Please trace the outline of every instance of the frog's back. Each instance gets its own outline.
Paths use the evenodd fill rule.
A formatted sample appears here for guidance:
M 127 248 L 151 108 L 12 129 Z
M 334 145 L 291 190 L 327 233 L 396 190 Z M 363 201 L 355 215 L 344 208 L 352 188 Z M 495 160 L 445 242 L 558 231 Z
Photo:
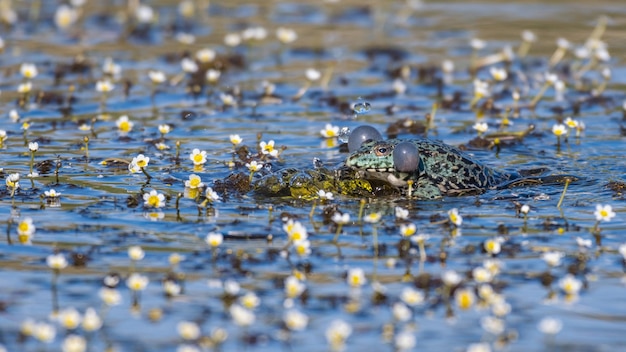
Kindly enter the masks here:
M 500 172 L 489 167 L 473 159 L 461 151 L 453 147 L 438 141 L 425 139 L 417 139 L 412 142 L 417 146 L 419 154 L 424 165 L 424 175 L 445 194 L 475 190 L 485 190 L 496 186 L 501 183 L 519 177 L 515 174 Z

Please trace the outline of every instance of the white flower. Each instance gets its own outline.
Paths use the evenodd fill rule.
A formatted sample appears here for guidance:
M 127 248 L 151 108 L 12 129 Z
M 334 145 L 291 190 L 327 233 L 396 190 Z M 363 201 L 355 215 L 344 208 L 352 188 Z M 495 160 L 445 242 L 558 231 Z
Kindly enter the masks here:
M 138 22 L 143 23 L 147 23 L 152 22 L 152 21 L 154 17 L 154 10 L 149 6 L 144 4 L 140 4 L 140 5 L 136 7 L 135 14 L 135 16 Z
M 333 200 L 334 198 L 334 197 L 332 192 L 328 192 L 322 189 L 321 189 L 316 193 L 318 193 L 318 197 L 322 200 Z
M 258 296 L 253 292 L 249 292 L 239 298 L 239 301 L 242 306 L 248 309 L 253 309 L 258 307 L 259 306 L 261 302 Z
M 274 140 L 271 140 L 267 142 L 263 141 L 260 142 L 259 146 L 261 150 L 262 154 L 269 155 L 273 157 L 277 157 L 278 155 L 278 150 L 274 148 L 275 143 Z
M 558 76 L 555 74 L 547 72 L 546 74 L 545 72 L 545 79 L 546 83 L 550 84 L 554 84 L 557 80 L 558 82 Z
M 207 161 L 206 157 L 207 153 L 203 150 L 201 151 L 197 148 L 195 148 L 190 155 L 190 159 L 193 163 L 195 165 L 203 165 Z
M 107 79 L 105 79 L 96 82 L 96 91 L 100 92 L 105 93 L 112 91 L 114 88 L 113 82 L 112 84 L 111 81 Z
M 409 237 L 414 235 L 416 232 L 416 225 L 412 223 L 404 224 L 405 223 L 401 224 L 399 229 L 401 236 L 405 237 Z
M 592 240 L 590 239 L 584 239 L 580 237 L 576 237 L 576 242 L 579 247 L 588 248 L 590 248 L 592 245 Z
M 145 289 L 149 282 L 149 280 L 147 276 L 142 275 L 138 273 L 132 273 L 128 278 L 126 281 L 126 284 L 129 289 L 135 291 L 140 291 Z
M 32 79 L 36 77 L 38 75 L 38 71 L 36 65 L 32 63 L 23 63 L 20 67 L 20 72 L 24 78 L 28 79 Z
M 333 320 L 327 328 L 325 334 L 327 341 L 331 346 L 333 350 L 341 349 L 347 339 L 352 333 L 352 327 L 347 323 L 342 320 Z
M 320 134 L 325 138 L 331 138 L 338 137 L 340 129 L 339 126 L 334 126 L 330 124 L 326 124 L 325 128 L 321 130 L 320 129 Z
M 50 198 L 57 198 L 61 196 L 61 193 L 57 192 L 53 189 L 48 190 L 50 191 L 45 191 L 44 193 L 45 197 Z
M 12 174 L 8 174 L 10 175 L 6 178 L 5 183 L 9 188 L 14 188 L 16 189 L 20 187 L 20 174 L 16 173 Z
M 213 69 L 208 69 L 205 74 L 205 76 L 206 80 L 210 83 L 216 83 L 219 79 L 221 76 L 221 71 Z
M 49 343 L 53 341 L 56 335 L 56 330 L 54 326 L 50 324 L 43 322 L 38 322 L 33 327 L 33 331 L 32 335 L 38 340 L 45 343 Z
M 352 268 L 348 270 L 347 278 L 347 282 L 350 286 L 355 287 L 359 287 L 364 285 L 367 281 L 363 269 L 359 268 Z
M 223 235 L 220 233 L 214 232 L 210 232 L 207 236 L 205 240 L 207 244 L 214 248 L 220 246 L 223 242 Z
M 68 263 L 64 255 L 60 253 L 58 254 L 49 255 L 46 259 L 47 266 L 55 270 L 65 269 L 63 268 L 67 267 Z
M 475 281 L 480 283 L 484 283 L 489 282 L 493 279 L 493 274 L 487 269 L 483 267 L 477 267 L 472 270 L 472 275 Z
M 142 260 L 145 256 L 145 252 L 143 250 L 140 246 L 130 246 L 128 249 L 128 255 L 131 260 L 136 261 Z
M 457 208 L 453 208 L 448 211 L 448 215 L 450 220 L 454 225 L 459 226 L 462 224 L 463 220 L 462 216 L 458 213 L 458 209 Z
M 250 326 L 255 320 L 255 316 L 253 312 L 237 304 L 233 304 L 229 310 L 232 317 L 236 324 L 240 326 Z
M 542 254 L 542 259 L 550 266 L 555 267 L 560 265 L 561 261 L 561 259 L 564 255 L 564 253 L 555 251 L 550 251 L 552 252 L 546 252 Z
M 276 36 L 281 43 L 286 44 L 293 42 L 297 39 L 297 33 L 292 29 L 283 27 L 279 27 L 276 31 Z
M 181 338 L 185 340 L 195 340 L 199 338 L 201 334 L 200 327 L 194 322 L 186 321 L 182 321 L 177 324 L 177 330 Z
M 113 288 L 104 287 L 100 289 L 99 294 L 100 299 L 108 306 L 112 306 L 117 305 L 121 303 L 121 296 L 118 290 Z
M 562 323 L 559 319 L 550 317 L 544 317 L 538 324 L 538 330 L 543 333 L 546 334 L 550 335 L 554 335 L 561 331 L 562 327 Z
M 293 242 L 293 246 L 296 252 L 300 257 L 304 257 L 310 255 L 311 251 L 310 247 L 311 245 L 309 240 L 294 240 Z
M 560 37 L 561 38 L 558 38 L 556 42 L 558 47 L 562 49 L 568 49 L 570 46 L 570 44 L 568 40 L 564 38 Z
M 80 325 L 82 318 L 79 312 L 73 307 L 69 307 L 58 312 L 57 321 L 66 329 L 71 330 L 76 329 Z
M 174 297 L 180 295 L 182 288 L 179 284 L 172 280 L 164 280 L 162 286 L 163 286 L 163 290 L 167 296 Z
M 288 298 L 294 298 L 299 296 L 303 293 L 306 288 L 305 284 L 303 283 L 298 279 L 294 276 L 290 276 L 285 279 L 284 286 L 285 293 Z
M 487 332 L 494 335 L 499 335 L 505 331 L 505 321 L 496 317 L 486 316 L 481 319 L 480 323 L 482 328 Z
M 521 206 L 520 211 L 520 212 L 524 214 L 528 214 L 530 210 L 530 206 L 529 206 L 526 204 L 525 204 Z
M 134 124 L 129 118 L 127 115 L 121 115 L 116 121 L 116 125 L 120 131 L 126 133 L 131 131 L 134 125 Z
M 402 291 L 400 295 L 400 299 L 405 303 L 410 306 L 415 306 L 423 303 L 425 297 L 423 293 L 422 292 L 410 287 L 405 287 Z
M 175 38 L 178 42 L 189 45 L 194 43 L 196 41 L 196 37 L 192 34 L 188 33 L 180 32 L 175 35 Z
M 486 44 L 483 40 L 476 38 L 472 38 L 470 41 L 470 46 L 475 50 L 479 50 L 483 49 L 486 45 Z
M 206 199 L 210 202 L 218 201 L 220 198 L 220 197 L 217 192 L 214 191 L 211 187 L 207 187 L 206 191 L 205 192 Z
M 238 134 L 231 134 L 229 137 L 230 142 L 235 146 L 240 144 L 244 141 L 243 140 Z
M 523 41 L 530 42 L 535 42 L 536 40 L 536 36 L 532 31 L 528 30 L 524 30 L 521 35 L 523 40 Z
M 144 206 L 149 207 L 160 208 L 165 206 L 165 197 L 162 193 L 158 193 L 156 190 L 152 190 L 148 193 L 144 193 L 143 197 L 144 201 Z
M 375 223 L 379 222 L 382 216 L 381 213 L 377 212 L 374 212 L 367 215 L 363 218 L 364 221 L 368 223 Z
M 412 313 L 411 311 L 405 304 L 400 302 L 396 302 L 392 307 L 392 311 L 394 319 L 401 322 L 405 322 L 412 318 Z
M 488 129 L 489 128 L 487 123 L 483 122 L 477 122 L 471 127 L 475 130 L 480 134 L 485 133 Z
M 305 71 L 305 75 L 307 79 L 308 80 L 312 82 L 319 80 L 321 78 L 321 74 L 320 71 L 317 70 L 312 68 L 310 68 Z
M 614 217 L 616 216 L 616 213 L 612 210 L 612 206 L 607 204 L 608 205 L 603 205 L 599 204 L 597 205 L 596 206 L 596 210 L 594 213 L 595 216 L 597 221 L 609 221 Z
M 62 352 L 83 352 L 87 350 L 87 341 L 83 336 L 72 334 L 66 336 L 62 343 L 61 348 Z
M 573 274 L 568 274 L 559 280 L 558 284 L 563 292 L 569 295 L 577 295 L 582 287 L 582 282 L 575 277 Z
M 331 219 L 334 223 L 343 225 L 348 224 L 350 220 L 350 216 L 348 213 L 344 213 L 342 214 L 338 212 L 336 212 L 332 215 Z
M 17 89 L 18 93 L 22 93 L 23 94 L 31 92 L 32 88 L 32 83 L 30 82 L 31 81 L 20 84 L 19 84 Z
M 491 67 L 490 69 L 490 73 L 494 80 L 499 81 L 503 81 L 507 79 L 508 75 L 506 69 L 502 68 Z
M 265 39 L 267 36 L 267 31 L 264 27 L 258 26 L 254 27 L 250 27 L 244 30 L 241 34 L 242 38 L 245 40 L 255 40 L 259 41 Z
M 283 316 L 283 320 L 286 326 L 289 330 L 296 331 L 300 331 L 305 329 L 308 323 L 308 317 L 307 315 L 296 310 L 291 309 L 285 312 Z
M 446 286 L 454 286 L 458 285 L 461 281 L 462 279 L 461 277 L 456 271 L 452 270 L 446 270 L 441 276 L 442 280 Z
M 195 174 L 190 174 L 189 179 L 185 181 L 185 187 L 188 188 L 192 189 L 203 188 L 204 184 L 201 180 L 200 176 L 199 176 Z
M 57 9 L 54 16 L 54 21 L 57 27 L 61 29 L 65 29 L 69 27 L 75 23 L 78 17 L 78 13 L 76 9 L 70 6 L 64 5 L 66 4 L 61 4 Z
M 238 282 L 229 279 L 229 280 L 224 281 L 223 286 L 223 288 L 225 293 L 232 296 L 236 296 L 239 292 L 241 288 Z
M 408 351 L 413 350 L 416 345 L 416 338 L 413 332 L 407 330 L 403 330 L 396 335 L 394 341 L 397 351 Z
M 157 84 L 163 83 L 166 79 L 166 78 L 165 74 L 161 71 L 155 70 L 150 70 L 148 73 L 149 77 L 152 82 L 152 83 Z
M 237 33 L 227 33 L 224 37 L 224 44 L 225 44 L 230 47 L 234 47 L 239 46 L 242 40 L 241 36 Z
M 198 66 L 196 62 L 192 59 L 188 58 L 183 58 L 181 61 L 181 67 L 184 72 L 189 73 L 194 73 L 198 71 Z
M 489 83 L 485 81 L 483 81 L 479 79 L 475 79 L 473 82 L 474 90 L 474 95 L 479 98 L 487 97 L 490 96 Z
M 458 307 L 464 310 L 466 310 L 472 307 L 475 301 L 475 295 L 473 289 L 467 288 L 460 288 L 455 291 L 454 295 L 455 301 Z
M 237 101 L 236 101 L 234 96 L 230 94 L 226 94 L 222 93 L 219 97 L 223 105 L 228 106 L 233 106 L 237 104 Z
M 121 67 L 120 65 L 115 63 L 111 57 L 107 57 L 104 61 L 102 69 L 103 73 L 111 76 L 116 77 L 120 76 L 121 72 Z
M 253 160 L 249 163 L 246 163 L 245 166 L 252 172 L 256 172 L 262 169 L 263 165 L 264 164 Z
M 485 241 L 483 246 L 485 250 L 487 253 L 495 255 L 499 253 L 501 249 L 501 244 L 504 240 L 500 237 L 494 237 L 496 238 L 492 238 Z
M 403 220 L 407 219 L 409 215 L 409 211 L 407 209 L 397 206 L 394 209 L 395 217 L 399 220 Z
M 561 124 L 555 124 L 554 126 L 553 124 L 552 130 L 553 134 L 554 134 L 558 137 L 559 137 L 566 134 L 567 133 L 567 129 L 565 125 Z
M 102 320 L 93 307 L 88 307 L 85 312 L 83 317 L 82 324 L 82 328 L 86 331 L 96 331 L 101 328 L 103 323 Z
M 213 50 L 209 48 L 205 48 L 198 51 L 197 51 L 195 56 L 198 61 L 202 63 L 209 63 L 213 61 L 216 57 L 216 52 Z

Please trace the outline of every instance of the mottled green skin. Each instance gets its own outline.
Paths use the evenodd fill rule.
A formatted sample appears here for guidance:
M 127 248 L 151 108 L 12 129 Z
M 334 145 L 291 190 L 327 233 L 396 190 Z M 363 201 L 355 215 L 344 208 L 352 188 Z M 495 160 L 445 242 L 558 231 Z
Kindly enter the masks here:
M 319 190 L 356 197 L 367 197 L 401 195 L 397 188 L 379 180 L 368 180 L 359 178 L 358 170 L 343 166 L 335 170 L 331 170 L 323 167 L 319 168 L 304 170 L 293 168 L 282 169 L 264 176 L 254 182 L 253 187 L 256 194 L 265 196 L 294 198 L 299 199 L 317 199 Z
M 455 148 L 440 142 L 426 139 L 412 140 L 391 139 L 384 141 L 370 141 L 363 144 L 360 149 L 351 154 L 347 159 L 346 166 L 353 168 L 362 172 L 365 179 L 377 179 L 384 180 L 397 187 L 407 189 L 409 180 L 413 180 L 411 196 L 426 199 L 432 199 L 444 196 L 482 193 L 488 189 L 496 188 L 500 184 L 519 178 L 518 174 L 500 172 L 483 165 Z M 413 143 L 417 148 L 420 160 L 419 165 L 413 172 L 399 172 L 394 168 L 393 151 L 395 146 L 406 141 Z

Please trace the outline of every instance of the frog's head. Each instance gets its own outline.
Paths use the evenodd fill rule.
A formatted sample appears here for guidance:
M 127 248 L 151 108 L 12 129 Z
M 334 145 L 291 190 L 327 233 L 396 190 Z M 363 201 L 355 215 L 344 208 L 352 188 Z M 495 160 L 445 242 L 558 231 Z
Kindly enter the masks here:
M 384 180 L 398 187 L 405 186 L 410 179 L 416 180 L 420 175 L 424 173 L 424 165 L 420 157 L 417 146 L 410 141 L 406 141 L 395 139 L 385 141 L 379 140 L 369 140 L 362 143 L 360 148 L 352 153 L 346 160 L 346 165 L 353 168 L 364 172 L 371 177 Z

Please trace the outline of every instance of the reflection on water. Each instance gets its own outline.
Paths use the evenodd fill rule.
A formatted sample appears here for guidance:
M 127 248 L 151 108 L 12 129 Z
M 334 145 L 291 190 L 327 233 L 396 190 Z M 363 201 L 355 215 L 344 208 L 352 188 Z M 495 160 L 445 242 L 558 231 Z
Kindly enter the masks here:
M 618 152 L 623 150 L 624 57 L 622 7 L 618 2 L 424 2 L 216 2 L 198 1 L 127 2 L 70 2 L 74 8 L 50 2 L 2 2 L 0 126 L 2 177 L 0 216 L 5 234 L 1 246 L 0 343 L 10 350 L 60 349 L 88 344 L 91 350 L 273 350 L 286 348 L 366 350 L 376 348 L 461 350 L 482 348 L 543 349 L 613 349 L 624 344 L 621 327 L 625 312 L 614 306 L 623 293 L 623 164 Z M 249 180 L 286 167 L 312 170 L 315 158 L 328 169 L 339 165 L 348 156 L 336 135 L 363 124 L 370 124 L 387 136 L 436 138 L 462 148 L 491 167 L 507 170 L 548 169 L 547 173 L 576 175 L 582 178 L 568 185 L 561 209 L 556 207 L 565 185 L 559 184 L 491 190 L 481 195 L 426 201 L 396 197 L 359 198 L 336 194 L 333 199 L 307 200 L 259 195 L 249 191 Z M 568 117 L 574 119 L 557 140 L 552 127 Z M 205 187 L 184 187 L 195 173 Z M 453 225 L 448 211 L 456 208 L 463 221 Z M 611 205 L 615 213 L 595 209 L 597 204 Z M 490 73 L 491 68 L 505 69 L 506 78 Z M 206 187 L 215 189 L 217 198 L 206 194 Z M 602 15 L 610 15 L 602 32 Z M 98 315 L 84 314 L 92 306 Z

